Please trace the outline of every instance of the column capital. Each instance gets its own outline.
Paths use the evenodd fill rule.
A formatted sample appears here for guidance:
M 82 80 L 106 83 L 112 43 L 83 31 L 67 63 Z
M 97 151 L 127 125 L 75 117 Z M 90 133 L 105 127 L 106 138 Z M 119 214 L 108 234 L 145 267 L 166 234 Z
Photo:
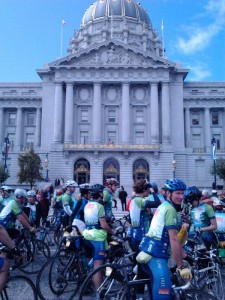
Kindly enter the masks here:
M 168 81 L 161 81 L 161 83 L 163 86 L 167 86 L 171 83 Z
M 124 85 L 130 85 L 130 81 L 125 81 L 120 84 Z
M 94 84 L 92 85 L 102 85 L 102 81 L 96 81 L 92 83 Z

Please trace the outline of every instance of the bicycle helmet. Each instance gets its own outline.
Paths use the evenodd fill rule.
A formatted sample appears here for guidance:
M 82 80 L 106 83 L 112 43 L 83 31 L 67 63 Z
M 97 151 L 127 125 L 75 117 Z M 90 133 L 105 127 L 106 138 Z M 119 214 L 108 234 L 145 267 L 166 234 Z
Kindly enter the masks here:
M 90 192 L 93 198 L 93 199 L 97 199 L 102 196 L 101 195 L 101 194 L 105 188 L 106 187 L 101 184 L 95 184 L 90 187 Z
M 11 192 L 14 190 L 10 187 L 8 186 L 2 186 L 0 189 L 4 191 Z
M 27 192 L 27 196 L 34 197 L 36 196 L 36 192 L 33 190 L 31 190 Z
M 81 195 L 84 196 L 82 195 L 87 195 L 89 193 L 90 189 L 90 184 L 86 183 L 84 184 L 79 185 Z
M 170 191 L 175 191 L 179 190 L 184 191 L 186 190 L 186 186 L 184 182 L 181 180 L 177 178 L 175 178 L 167 180 L 165 184 L 164 185 L 165 188 Z
M 113 185 L 119 186 L 117 185 L 119 185 L 118 181 L 114 178 L 107 178 L 106 181 L 106 186 Z
M 78 183 L 77 185 L 76 181 L 70 180 L 68 180 L 65 185 L 65 187 L 78 187 Z
M 15 197 L 18 199 L 22 198 L 23 197 L 27 197 L 27 194 L 25 190 L 23 189 L 19 189 L 19 188 L 15 190 L 14 193 Z
M 186 204 L 188 202 L 191 203 L 196 200 L 199 201 L 202 195 L 201 191 L 195 186 L 191 186 L 193 187 L 188 187 L 184 193 L 184 200 Z
M 158 191 L 158 185 L 154 182 L 152 182 L 151 185 L 151 187 L 154 191 L 156 194 Z

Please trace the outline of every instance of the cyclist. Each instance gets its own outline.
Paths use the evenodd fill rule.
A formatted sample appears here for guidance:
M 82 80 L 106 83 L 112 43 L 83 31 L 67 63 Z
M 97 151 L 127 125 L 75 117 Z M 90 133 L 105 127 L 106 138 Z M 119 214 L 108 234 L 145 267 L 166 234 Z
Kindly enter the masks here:
M 22 189 L 16 189 L 14 193 L 15 199 L 11 200 L 4 208 L 1 212 L 0 215 L 0 224 L 8 231 L 10 236 L 10 232 L 13 234 L 15 231 L 15 226 L 16 220 L 17 220 L 22 223 L 22 225 L 30 231 L 30 232 L 35 233 L 36 230 L 35 227 L 32 227 L 26 215 L 22 210 L 21 206 L 24 202 L 26 198 L 26 191 Z
M 7 205 L 10 200 L 14 199 L 14 196 L 13 198 L 12 193 L 13 189 L 11 187 L 7 186 L 2 186 L 0 189 L 1 196 L 0 201 L 0 212 L 1 212 L 3 208 Z
M 104 263 L 105 253 L 107 245 L 107 233 L 111 234 L 115 234 L 115 230 L 111 229 L 106 220 L 106 216 L 105 211 L 103 205 L 99 203 L 102 202 L 102 193 L 104 188 L 101 184 L 97 184 L 92 186 L 91 192 L 92 198 L 86 205 L 84 209 L 84 217 L 86 228 L 83 232 L 84 238 L 90 242 L 92 250 L 93 255 L 92 255 L 94 262 L 94 269 L 100 266 Z M 93 278 L 95 288 L 99 287 L 102 281 L 101 273 L 97 273 Z
M 21 253 L 21 251 L 17 249 L 13 241 L 12 241 L 4 227 L 1 224 L 0 227 L 0 242 L 4 244 L 8 248 L 9 252 L 10 253 L 14 255 L 20 255 Z M 9 270 L 9 266 L 8 262 L 5 258 L 1 257 L 0 258 L 0 292 L 1 292 L 5 285 L 7 281 Z
M 64 195 L 66 190 L 64 189 L 66 188 L 62 188 L 60 187 L 56 189 L 55 198 L 54 197 L 53 207 L 55 212 L 54 212 L 56 215 L 56 222 L 59 226 L 61 223 L 61 218 L 64 212 L 62 201 L 63 195 Z
M 68 180 L 65 185 L 66 192 L 63 194 L 62 199 L 63 208 L 65 213 L 65 217 L 63 222 L 65 227 L 66 226 L 67 226 L 69 221 L 69 217 L 71 216 L 74 206 L 74 200 L 72 197 L 76 189 L 77 186 L 78 188 L 78 184 L 74 181 L 72 180 Z
M 103 191 L 103 198 L 104 206 L 107 222 L 111 222 L 113 218 L 112 209 L 112 201 L 113 203 L 115 199 L 114 194 L 118 186 L 118 181 L 114 178 L 107 178 L 106 181 L 106 187 Z
M 145 263 L 143 267 L 145 271 L 152 279 L 152 300 L 167 300 L 171 299 L 171 284 L 170 271 L 167 264 L 170 256 L 170 248 L 172 256 L 176 262 L 178 270 L 182 278 L 187 279 L 191 278 L 191 270 L 183 265 L 182 248 L 178 240 L 177 234 L 178 232 L 178 212 L 182 210 L 181 206 L 184 192 L 186 189 L 185 183 L 179 179 L 175 178 L 166 181 L 165 186 L 166 192 L 166 199 L 157 209 L 154 215 L 148 232 L 141 242 L 139 247 L 142 252 L 139 254 L 138 258 L 142 257 Z
M 88 184 L 82 184 L 81 186 L 80 184 L 80 189 L 81 199 L 77 201 L 75 201 L 75 208 L 74 208 L 72 213 L 70 217 L 69 223 L 70 225 L 72 224 L 74 219 L 76 219 L 84 221 L 84 208 L 86 204 L 87 204 L 91 197 L 90 190 L 90 185 Z
M 23 209 L 23 210 L 28 217 L 30 223 L 36 227 L 40 227 L 40 222 L 42 215 L 42 207 L 40 202 L 38 200 L 37 202 L 36 193 L 34 190 L 31 190 L 27 192 L 27 200 L 28 200 L 27 204 Z
M 149 195 L 151 186 L 149 182 L 145 179 L 140 179 L 135 182 L 133 187 L 135 194 L 131 201 L 130 206 L 130 221 L 131 225 L 128 229 L 127 236 L 131 238 L 129 243 L 133 251 L 136 251 L 138 254 L 139 246 L 141 241 L 144 236 L 148 231 L 150 223 L 150 214 L 148 209 L 158 207 L 161 203 L 158 197 L 152 201 L 149 200 L 149 198 L 145 198 Z M 138 298 L 142 298 L 144 293 L 144 289 L 141 285 L 137 290 Z M 138 277 L 143 277 L 142 269 L 138 265 Z
M 215 213 L 212 206 L 211 206 L 206 203 L 202 203 L 201 200 L 202 195 L 200 190 L 195 186 L 192 186 L 187 189 L 184 194 L 184 202 L 186 203 L 190 203 L 192 207 L 191 206 L 190 215 L 190 225 L 189 236 L 195 236 L 197 232 L 201 231 L 201 236 L 204 242 L 207 249 L 209 249 L 213 242 L 214 238 L 214 236 L 213 231 L 217 229 L 217 224 L 215 216 Z

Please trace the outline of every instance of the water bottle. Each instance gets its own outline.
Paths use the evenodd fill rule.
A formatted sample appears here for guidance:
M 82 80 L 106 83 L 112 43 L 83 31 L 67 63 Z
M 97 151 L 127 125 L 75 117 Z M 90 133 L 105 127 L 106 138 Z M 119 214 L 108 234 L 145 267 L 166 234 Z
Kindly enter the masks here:
M 94 264 L 94 262 L 93 257 L 88 263 L 89 268 L 93 268 Z
M 42 240 L 44 239 L 44 231 L 45 230 L 41 229 L 39 235 L 39 239 Z

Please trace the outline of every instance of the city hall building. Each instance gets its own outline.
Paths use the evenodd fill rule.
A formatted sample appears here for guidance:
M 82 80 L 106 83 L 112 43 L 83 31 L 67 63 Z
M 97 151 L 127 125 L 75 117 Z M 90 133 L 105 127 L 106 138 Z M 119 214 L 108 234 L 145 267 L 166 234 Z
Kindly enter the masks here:
M 216 138 L 217 157 L 223 157 L 225 150 L 225 82 L 189 82 L 184 80 L 190 71 L 165 57 L 157 30 L 153 30 L 150 19 L 144 8 L 134 0 L 98 0 L 89 7 L 84 14 L 79 32 L 75 33 L 71 40 L 67 56 L 49 63 L 45 68 L 36 70 L 42 81 L 38 83 L 0 83 L 0 138 L 2 145 L 6 136 L 10 139 L 10 147 L 7 164 L 10 174 L 6 184 L 17 185 L 18 155 L 23 154 L 31 147 L 40 155 L 44 166 L 43 175 L 48 170 L 48 178 L 53 184 L 56 178 L 73 179 L 80 183 L 103 183 L 107 177 L 115 177 L 130 192 L 134 179 L 145 178 L 162 186 L 165 180 L 174 176 L 181 178 L 189 185 L 196 185 L 201 188 L 212 187 L 213 177 L 210 173 L 210 167 L 213 163 L 210 157 L 211 139 Z M 44 163 L 48 157 L 48 167 Z

